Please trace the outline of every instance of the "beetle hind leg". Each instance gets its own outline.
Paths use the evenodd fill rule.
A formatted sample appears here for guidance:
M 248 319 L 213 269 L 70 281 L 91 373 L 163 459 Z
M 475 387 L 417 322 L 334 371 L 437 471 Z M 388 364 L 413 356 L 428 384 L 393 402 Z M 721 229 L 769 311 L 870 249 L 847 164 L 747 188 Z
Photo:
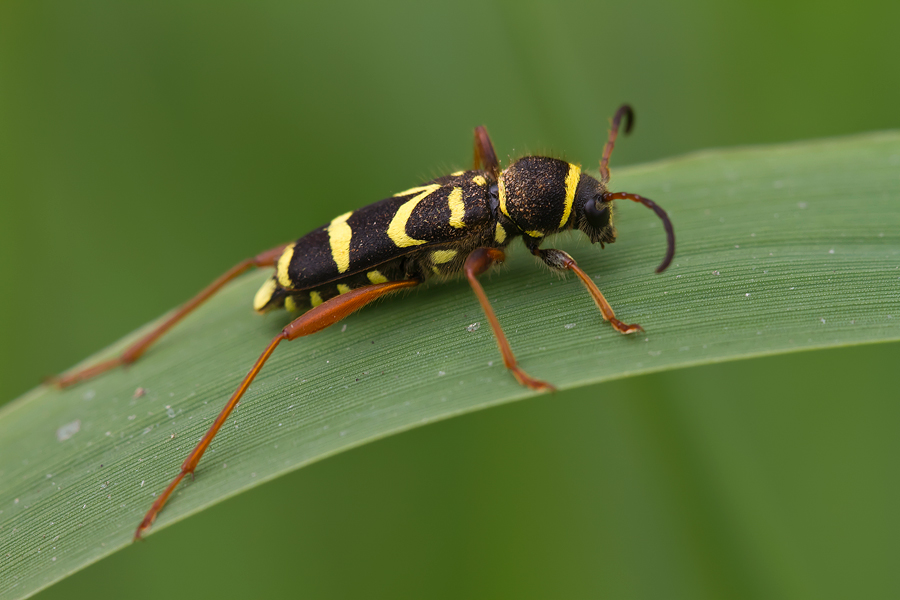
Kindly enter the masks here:
M 266 362 L 279 344 L 283 341 L 289 341 L 315 333 L 343 319 L 371 302 L 388 294 L 419 285 L 419 280 L 406 280 L 365 286 L 334 297 L 300 316 L 290 323 L 271 341 L 242 381 L 204 436 L 183 462 L 180 471 L 153 503 L 134 533 L 134 540 L 140 539 L 145 531 L 149 529 L 173 492 L 187 474 L 193 474 L 201 458 L 218 432 Z
M 118 357 L 63 375 L 48 378 L 46 382 L 62 388 L 90 379 L 116 367 L 133 363 L 157 340 L 182 319 L 235 278 L 254 267 L 274 266 L 287 245 L 282 245 L 239 263 L 222 275 L 181 307 L 162 323 L 128 348 Z

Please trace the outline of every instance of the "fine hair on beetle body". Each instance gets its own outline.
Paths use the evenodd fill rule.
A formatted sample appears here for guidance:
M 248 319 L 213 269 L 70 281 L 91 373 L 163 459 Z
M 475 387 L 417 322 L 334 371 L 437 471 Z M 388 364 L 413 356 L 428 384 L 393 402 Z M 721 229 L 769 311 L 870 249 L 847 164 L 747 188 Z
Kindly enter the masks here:
M 115 359 L 56 377 L 55 384 L 63 388 L 91 378 L 117 366 L 133 363 L 161 336 L 237 276 L 255 267 L 273 267 L 273 272 L 253 298 L 253 308 L 260 314 L 283 308 L 297 315 L 266 347 L 194 450 L 184 460 L 179 473 L 156 499 L 135 531 L 135 540 L 148 530 L 181 480 L 194 471 L 207 448 L 278 344 L 320 331 L 379 298 L 416 287 L 429 280 L 465 275 L 493 332 L 505 366 L 520 384 L 538 392 L 556 389 L 549 383 L 531 376 L 520 367 L 478 277 L 494 266 L 504 262 L 508 245 L 520 237 L 528 250 L 544 265 L 561 276 L 573 272 L 587 290 L 605 320 L 622 335 L 642 331 L 640 325 L 621 322 L 596 285 L 569 254 L 559 249 L 541 247 L 548 238 L 565 231 L 582 231 L 590 242 L 604 247 L 616 240 L 613 201 L 630 200 L 650 208 L 662 220 L 667 238 L 666 253 L 656 272 L 667 269 L 675 253 L 675 239 L 672 224 L 664 210 L 647 198 L 628 192 L 610 192 L 608 163 L 622 120 L 627 134 L 633 124 L 633 110 L 625 104 L 616 111 L 599 164 L 599 179 L 583 172 L 580 166 L 557 158 L 529 155 L 513 160 L 502 169 L 485 127 L 475 128 L 473 169 L 454 171 L 364 207 L 346 212 L 290 243 L 284 244 L 236 264 Z

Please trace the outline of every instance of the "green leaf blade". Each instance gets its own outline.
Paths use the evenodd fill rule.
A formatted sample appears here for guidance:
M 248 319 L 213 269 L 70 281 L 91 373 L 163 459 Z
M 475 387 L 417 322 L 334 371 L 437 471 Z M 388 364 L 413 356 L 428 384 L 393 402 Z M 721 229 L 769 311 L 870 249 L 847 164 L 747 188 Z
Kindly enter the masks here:
M 647 333 L 623 337 L 604 324 L 577 280 L 547 277 L 523 251 L 514 252 L 509 264 L 484 282 L 523 368 L 563 389 L 641 373 L 768 354 L 900 339 L 900 134 L 889 132 L 836 140 L 704 153 L 613 172 L 613 188 L 652 197 L 671 214 L 678 241 L 675 262 L 665 274 L 652 274 L 665 250 L 661 223 L 646 209 L 629 203 L 618 207 L 619 242 L 603 251 L 573 237 L 549 241 L 568 250 L 595 280 L 623 321 L 643 324 Z M 65 391 L 38 388 L 0 411 L 0 596 L 19 599 L 127 545 L 136 526 L 266 344 L 289 319 L 285 314 L 256 317 L 249 308 L 253 294 L 268 273 L 255 273 L 240 279 L 177 327 L 136 364 Z M 489 328 L 464 281 L 433 285 L 370 308 L 317 335 L 287 344 L 276 352 L 201 462 L 195 482 L 180 486 L 151 532 L 283 473 L 372 440 L 441 419 L 529 396 L 504 369 Z

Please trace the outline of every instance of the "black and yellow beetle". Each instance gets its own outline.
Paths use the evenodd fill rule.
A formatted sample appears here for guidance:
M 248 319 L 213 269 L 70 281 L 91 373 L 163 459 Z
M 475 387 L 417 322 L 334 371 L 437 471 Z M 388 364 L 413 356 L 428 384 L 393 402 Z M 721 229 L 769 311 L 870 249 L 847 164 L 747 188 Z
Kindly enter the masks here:
M 674 255 L 674 232 L 666 213 L 650 200 L 634 194 L 608 192 L 608 163 L 622 118 L 626 118 L 626 134 L 633 124 L 633 110 L 625 104 L 617 111 L 600 161 L 600 180 L 583 173 L 579 166 L 549 157 L 527 156 L 502 171 L 485 128 L 476 127 L 473 170 L 456 172 L 336 218 L 292 243 L 285 244 L 235 265 L 119 357 L 54 379 L 63 388 L 139 358 L 160 336 L 236 276 L 252 268 L 274 266 L 275 272 L 254 297 L 254 308 L 260 313 L 279 308 L 304 312 L 272 340 L 168 487 L 155 501 L 135 532 L 135 540 L 150 526 L 185 474 L 193 473 L 203 453 L 279 342 L 315 333 L 378 298 L 395 291 L 420 285 L 433 275 L 465 274 L 492 328 L 506 366 L 520 383 L 534 390 L 554 389 L 550 384 L 528 376 L 519 366 L 477 277 L 505 257 L 503 249 L 520 235 L 528 249 L 554 271 L 573 271 L 590 292 L 604 319 L 623 334 L 642 330 L 639 325 L 620 322 L 598 288 L 569 255 L 561 250 L 539 248 L 545 236 L 578 228 L 594 243 L 613 243 L 617 237 L 612 220 L 613 200 L 628 199 L 652 208 L 664 223 L 668 243 L 666 255 L 656 272 L 666 270 Z

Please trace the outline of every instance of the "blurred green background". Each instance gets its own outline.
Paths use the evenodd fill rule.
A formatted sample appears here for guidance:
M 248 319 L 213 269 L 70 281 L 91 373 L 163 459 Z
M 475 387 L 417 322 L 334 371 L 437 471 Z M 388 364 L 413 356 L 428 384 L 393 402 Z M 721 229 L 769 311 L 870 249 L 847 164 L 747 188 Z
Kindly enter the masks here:
M 501 157 L 548 151 L 592 166 L 600 155 L 609 115 L 625 100 L 638 110 L 635 134 L 617 145 L 614 167 L 711 147 L 787 141 L 900 127 L 900 4 L 894 2 L 526 1 L 333 3 L 239 2 L 6 2 L 0 3 L 0 398 L 4 403 L 179 303 L 238 260 L 298 236 L 336 215 L 470 162 L 472 127 L 487 124 Z M 219 505 L 50 587 L 40 598 L 94 597 L 101 591 L 142 598 L 303 596 L 321 598 L 793 598 L 898 597 L 900 540 L 896 373 L 900 344 L 885 344 L 753 360 L 653 375 L 542 397 L 432 425 L 348 452 Z

